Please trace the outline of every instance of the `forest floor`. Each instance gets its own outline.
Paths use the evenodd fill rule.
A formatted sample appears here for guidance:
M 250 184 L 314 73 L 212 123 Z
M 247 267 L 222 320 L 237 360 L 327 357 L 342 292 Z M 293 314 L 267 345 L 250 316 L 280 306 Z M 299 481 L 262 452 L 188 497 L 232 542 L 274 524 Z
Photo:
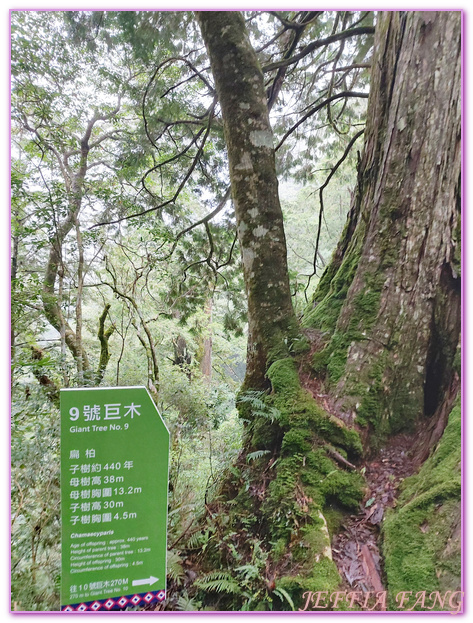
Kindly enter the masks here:
M 343 582 L 342 590 L 349 592 L 360 592 L 360 601 L 354 601 L 364 608 L 370 609 L 377 600 L 370 599 L 370 604 L 365 604 L 365 596 L 369 591 L 373 597 L 375 592 L 385 591 L 382 554 L 380 550 L 380 526 L 387 508 L 395 505 L 399 486 L 405 478 L 413 474 L 416 469 L 416 465 L 410 455 L 416 440 L 416 435 L 401 434 L 390 439 L 388 447 L 381 448 L 377 456 L 366 461 L 360 467 L 364 472 L 368 491 L 357 515 L 348 515 L 340 527 L 340 532 L 332 539 L 332 554 Z M 379 606 L 374 609 L 386 609 Z
M 395 506 L 399 487 L 403 480 L 417 471 L 419 464 L 414 458 L 419 437 L 417 431 L 410 434 L 399 434 L 390 438 L 387 446 L 379 449 L 376 454 L 366 458 L 356 468 L 365 476 L 367 491 L 357 514 L 346 515 L 337 534 L 332 537 L 332 555 L 342 579 L 341 591 L 345 590 L 349 593 L 360 593 L 360 599 L 353 602 L 364 609 L 385 610 L 382 605 L 376 605 L 375 593 L 385 591 L 380 526 L 387 508 Z M 313 353 L 321 346 L 317 335 L 309 335 L 312 347 L 302 363 L 299 374 L 302 385 L 326 411 L 342 420 L 349 426 L 354 426 L 353 415 L 342 411 L 329 394 L 325 392 L 323 382 L 313 378 L 306 365 L 312 358 Z

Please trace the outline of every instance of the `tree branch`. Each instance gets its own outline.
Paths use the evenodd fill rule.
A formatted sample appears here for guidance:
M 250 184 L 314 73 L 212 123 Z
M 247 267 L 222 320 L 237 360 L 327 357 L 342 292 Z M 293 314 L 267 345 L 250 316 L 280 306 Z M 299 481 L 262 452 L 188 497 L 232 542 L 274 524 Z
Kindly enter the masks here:
M 320 40 L 312 42 L 303 48 L 301 52 L 288 59 L 269 64 L 262 68 L 263 73 L 267 73 L 274 70 L 294 64 L 312 52 L 317 49 L 338 41 L 356 36 L 367 34 L 374 34 L 375 30 L 374 27 L 360 27 L 349 29 Z
M 353 136 L 346 148 L 343 154 L 331 170 L 325 181 L 319 189 L 319 197 L 320 203 L 318 227 L 313 262 L 313 272 L 308 276 L 308 280 L 304 292 L 305 297 L 307 301 L 307 292 L 312 278 L 316 273 L 317 258 L 319 250 L 319 246 L 324 208 L 323 199 L 323 192 L 330 182 L 330 181 L 335 173 L 347 157 L 357 139 L 364 133 L 364 129 Z
M 307 113 L 293 126 L 286 132 L 274 150 L 276 151 L 279 149 L 288 137 L 303 123 L 310 117 L 333 101 L 344 98 L 353 97 L 368 99 L 369 95 L 368 93 L 348 91 L 344 91 L 337 94 L 333 95 L 329 97 L 319 104 L 313 108 Z

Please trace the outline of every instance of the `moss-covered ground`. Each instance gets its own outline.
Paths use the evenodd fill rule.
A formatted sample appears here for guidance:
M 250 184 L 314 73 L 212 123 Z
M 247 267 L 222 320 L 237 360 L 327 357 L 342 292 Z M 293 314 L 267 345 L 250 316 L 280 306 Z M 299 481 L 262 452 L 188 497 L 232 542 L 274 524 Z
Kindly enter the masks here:
M 402 591 L 412 591 L 412 595 L 426 591 L 427 596 L 436 591 L 444 595 L 446 591 L 460 591 L 461 563 L 460 552 L 461 438 L 461 418 L 460 407 L 458 403 L 451 412 L 444 434 L 435 450 L 423 465 L 417 474 L 406 479 L 396 507 L 388 511 L 383 528 L 383 549 L 391 609 L 396 610 L 398 605 L 394 597 Z M 424 609 L 421 600 L 415 610 L 422 610 L 433 605 L 433 601 L 426 601 Z M 416 601 L 411 596 L 411 604 Z M 437 603 L 435 609 L 441 609 Z
M 272 387 L 269 393 L 257 392 L 241 397 L 240 415 L 246 422 L 246 438 L 245 449 L 239 460 L 229 471 L 219 496 L 208 504 L 208 529 L 197 537 L 202 549 L 198 564 L 197 597 L 206 609 L 231 610 L 289 610 L 303 608 L 308 592 L 327 591 L 331 594 L 342 589 L 342 581 L 331 553 L 331 540 L 348 514 L 357 513 L 366 490 L 366 482 L 360 471 L 347 468 L 339 458 L 356 464 L 363 451 L 358 433 L 321 407 L 301 385 L 296 361 L 290 356 L 274 362 L 266 373 Z M 433 602 L 427 598 L 432 593 L 458 590 L 460 574 L 460 408 L 458 404 L 451 413 L 446 430 L 436 449 L 417 474 L 406 479 L 395 508 L 387 510 L 382 530 L 384 565 L 389 610 L 397 610 L 396 595 L 404 591 L 411 591 L 411 602 L 400 609 L 404 611 L 414 603 L 416 593 L 427 592 L 425 608 L 420 601 L 413 609 L 420 610 L 429 608 Z M 348 607 L 343 601 L 337 608 Z
M 204 566 L 206 573 L 200 587 L 208 592 L 201 597 L 209 607 L 218 603 L 225 609 L 246 609 L 251 601 L 251 609 L 297 609 L 303 606 L 305 592 L 323 590 L 336 591 L 340 584 L 340 576 L 331 555 L 330 534 L 339 522 L 341 513 L 357 510 L 364 493 L 364 478 L 360 473 L 334 460 L 333 453 L 354 462 L 363 452 L 358 433 L 324 410 L 301 385 L 295 360 L 290 357 L 272 363 L 267 373 L 271 386 L 271 393 L 241 396 L 240 413 L 246 421 L 246 438 L 245 451 L 229 473 L 219 498 L 209 505 L 212 516 L 213 533 L 208 540 Z M 242 573 L 255 575 L 251 582 L 242 577 Z M 236 585 L 241 586 L 247 582 L 248 591 L 237 590 Z M 254 551 L 259 552 L 257 561 Z

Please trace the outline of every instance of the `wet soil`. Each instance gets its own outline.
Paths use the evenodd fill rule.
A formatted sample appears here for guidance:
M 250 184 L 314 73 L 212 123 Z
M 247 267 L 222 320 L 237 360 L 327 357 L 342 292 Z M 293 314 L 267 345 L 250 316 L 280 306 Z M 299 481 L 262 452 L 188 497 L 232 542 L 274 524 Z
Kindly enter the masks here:
M 349 593 L 360 593 L 360 597 L 352 602 L 366 609 L 385 610 L 382 605 L 373 606 L 377 599 L 366 602 L 366 594 L 385 591 L 382 554 L 380 550 L 380 527 L 387 508 L 394 506 L 400 485 L 405 478 L 415 473 L 419 465 L 415 457 L 419 438 L 418 432 L 410 434 L 402 434 L 389 438 L 386 447 L 379 449 L 376 455 L 366 459 L 356 467 L 365 476 L 367 491 L 358 513 L 347 516 L 341 526 L 339 533 L 332 538 L 332 557 L 338 568 L 343 584 L 341 588 Z M 353 413 L 344 412 L 325 389 L 323 381 L 313 378 L 309 364 L 313 353 L 321 347 L 321 337 L 314 331 L 308 337 L 311 343 L 311 349 L 301 364 L 299 374 L 302 386 L 309 391 L 317 402 L 328 412 L 340 419 L 348 426 L 355 426 Z
M 344 584 L 343 588 L 349 592 L 359 592 L 364 594 L 353 603 L 370 608 L 365 603 L 365 597 L 368 592 L 374 593 L 385 590 L 382 555 L 380 551 L 380 527 L 387 508 L 394 506 L 402 480 L 416 471 L 416 464 L 412 457 L 417 437 L 413 435 L 400 434 L 390 439 L 387 447 L 381 449 L 376 457 L 364 462 L 359 468 L 366 478 L 367 492 L 358 514 L 348 516 L 342 525 L 339 533 L 334 536 L 332 543 L 332 554 Z M 379 605 L 373 609 L 384 610 Z

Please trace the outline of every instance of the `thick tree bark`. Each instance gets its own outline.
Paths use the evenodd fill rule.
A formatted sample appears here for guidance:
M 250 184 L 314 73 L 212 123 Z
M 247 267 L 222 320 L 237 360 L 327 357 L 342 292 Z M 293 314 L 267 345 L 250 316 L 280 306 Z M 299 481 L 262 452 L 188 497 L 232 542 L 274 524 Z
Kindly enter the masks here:
M 433 416 L 440 408 L 454 378 L 454 359 L 460 332 L 460 289 L 459 264 L 461 136 L 460 113 L 460 44 L 461 14 L 455 11 L 427 12 L 380 12 L 377 26 L 364 152 L 359 166 L 357 191 L 343 239 L 322 278 L 314 298 L 314 308 L 306 316 L 306 323 L 332 334 L 324 351 L 316 355 L 317 364 L 325 367 L 340 405 L 364 423 L 384 432 L 394 432 L 410 425 L 423 415 Z
M 196 12 L 208 52 L 222 113 L 228 155 L 232 192 L 248 302 L 249 331 L 245 388 L 261 389 L 268 385 L 264 375 L 272 361 L 288 355 L 292 340 L 298 336 L 297 323 L 292 306 L 287 267 L 287 254 L 282 213 L 279 201 L 272 130 L 270 124 L 262 71 L 248 37 L 241 12 Z

